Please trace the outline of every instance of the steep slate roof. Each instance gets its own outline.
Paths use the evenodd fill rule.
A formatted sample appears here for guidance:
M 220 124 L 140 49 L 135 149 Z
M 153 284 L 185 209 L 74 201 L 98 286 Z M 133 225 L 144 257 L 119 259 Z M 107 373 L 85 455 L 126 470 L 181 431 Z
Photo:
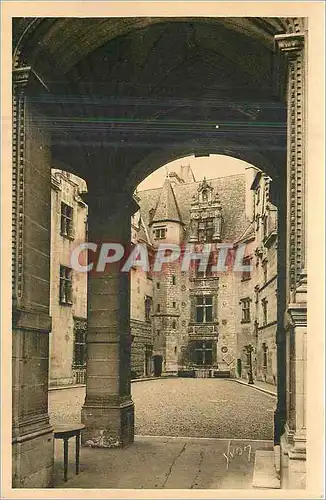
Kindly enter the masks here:
M 149 238 L 147 229 L 142 219 L 140 219 L 140 225 L 139 230 L 137 235 L 139 240 L 141 240 L 147 243 L 147 244 L 151 244 L 150 238 Z
M 249 225 L 241 235 L 237 241 L 239 243 L 247 241 L 253 238 L 255 238 L 255 222 L 251 222 Z
M 160 194 L 155 210 L 152 222 L 156 222 L 168 220 L 178 222 L 182 222 L 176 198 L 169 178 L 166 179 L 162 188 Z
M 246 189 L 245 174 L 237 174 L 213 179 L 207 180 L 218 193 L 222 209 L 223 227 L 222 240 L 226 242 L 236 242 L 243 234 L 250 223 L 245 214 L 245 203 Z M 193 194 L 197 194 L 198 188 L 202 181 L 184 184 L 174 185 L 174 198 L 176 201 L 175 205 L 179 210 L 179 217 L 184 224 L 188 227 L 190 220 L 190 211 Z M 159 209 L 160 194 L 163 188 L 158 188 L 149 190 L 141 191 L 137 193 L 140 199 L 139 204 L 141 208 L 142 219 L 148 228 L 150 221 L 149 212 L 153 207 Z M 169 187 L 173 193 L 171 185 Z M 157 219 L 156 212 L 155 219 Z

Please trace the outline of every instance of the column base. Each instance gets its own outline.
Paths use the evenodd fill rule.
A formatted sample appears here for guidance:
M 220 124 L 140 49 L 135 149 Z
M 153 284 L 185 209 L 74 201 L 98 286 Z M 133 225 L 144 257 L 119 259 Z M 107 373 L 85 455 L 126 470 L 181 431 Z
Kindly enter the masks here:
M 130 400 L 118 403 L 104 403 L 100 404 L 86 400 L 81 413 L 82 422 L 87 427 L 82 433 L 82 445 L 85 446 L 100 448 L 115 448 L 127 446 L 134 442 L 134 403 Z
M 281 482 L 282 489 L 305 489 L 306 485 L 306 453 L 304 447 L 297 448 L 296 443 L 297 440 L 294 434 L 293 439 L 294 445 L 287 438 L 286 432 L 281 439 L 281 458 L 280 462 Z M 300 439 L 300 443 L 302 444 L 302 439 Z
M 12 488 L 47 488 L 52 487 L 53 473 L 54 449 L 53 431 L 51 426 L 47 426 L 42 430 L 21 436 L 15 439 L 12 445 Z

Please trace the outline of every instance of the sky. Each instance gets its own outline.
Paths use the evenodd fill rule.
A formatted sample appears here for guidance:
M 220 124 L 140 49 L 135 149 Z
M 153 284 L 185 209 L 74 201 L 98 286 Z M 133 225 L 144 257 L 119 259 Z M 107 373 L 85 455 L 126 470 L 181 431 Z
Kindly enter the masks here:
M 223 155 L 211 155 L 208 157 L 201 157 L 189 156 L 169 163 L 155 171 L 139 184 L 137 190 L 140 191 L 148 189 L 158 188 L 162 186 L 166 177 L 167 172 L 171 172 L 176 171 L 178 174 L 181 165 L 191 165 L 196 181 L 202 181 L 205 175 L 207 179 L 208 179 L 241 173 L 244 173 L 246 168 L 251 166 L 250 164 L 238 159 Z

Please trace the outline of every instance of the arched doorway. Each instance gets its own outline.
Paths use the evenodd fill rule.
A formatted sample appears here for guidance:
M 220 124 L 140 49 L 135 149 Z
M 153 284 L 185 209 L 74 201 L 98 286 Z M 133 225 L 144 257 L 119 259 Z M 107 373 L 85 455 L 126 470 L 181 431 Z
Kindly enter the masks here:
M 305 308 L 297 305 L 296 292 L 305 261 L 305 241 L 303 179 L 304 173 L 303 127 L 304 117 L 303 85 L 304 29 L 301 20 L 232 19 L 192 20 L 140 19 L 132 20 L 60 19 L 17 20 L 14 36 L 14 163 L 14 199 L 13 224 L 16 234 L 14 241 L 14 336 L 17 353 L 23 338 L 30 339 L 27 359 L 46 358 L 49 330 L 49 210 L 35 211 L 35 194 L 44 188 L 37 202 L 46 207 L 49 199 L 50 153 L 87 181 L 91 240 L 102 242 L 113 238 L 127 244 L 129 237 L 130 214 L 136 209 L 131 193 L 141 178 L 157 168 L 154 162 L 146 163 L 149 156 L 165 162 L 170 151 L 185 152 L 184 145 L 192 141 L 196 143 L 191 152 L 207 152 L 213 143 L 217 143 L 216 151 L 228 153 L 256 164 L 275 180 L 275 204 L 280 204 L 283 240 L 279 254 L 285 249 L 285 213 L 286 141 L 290 146 L 287 169 L 291 192 L 287 209 L 289 214 L 290 252 L 282 253 L 283 266 L 279 268 L 279 332 L 278 367 L 285 367 L 284 313 L 287 301 L 292 303 L 290 332 L 298 326 L 296 312 Z M 87 424 L 86 438 L 93 438 L 105 428 L 108 442 L 117 438 L 122 445 L 133 440 L 133 406 L 130 397 L 130 373 L 124 369 L 130 364 L 130 340 L 128 318 L 124 312 L 129 310 L 128 279 L 117 272 L 90 280 L 89 361 L 84 419 Z M 18 463 L 21 436 L 27 442 L 35 432 L 51 436 L 51 429 L 48 424 L 46 387 L 47 373 L 45 369 L 38 374 L 40 395 L 37 404 L 31 402 L 31 388 L 14 381 L 17 398 L 14 403 L 15 437 L 14 453 Z M 287 439 L 300 459 L 305 457 L 304 416 L 296 412 L 295 399 L 305 396 L 288 388 L 290 400 L 286 416 L 285 401 L 285 373 L 280 375 L 279 403 L 275 436 L 278 445 L 286 417 L 288 421 Z M 289 74 L 290 127 L 286 130 L 285 105 L 279 86 L 285 72 L 273 53 L 274 36 L 278 36 L 280 49 L 290 53 Z M 44 441 L 47 462 L 38 484 L 47 484 L 51 466 L 51 451 Z M 29 472 L 16 469 L 15 483 L 27 485 Z M 29 271 L 38 252 L 38 247 L 43 249 L 37 270 L 32 276 Z M 299 287 L 300 304 L 304 304 L 305 280 L 304 275 Z M 101 365 L 103 358 L 110 360 L 109 368 Z M 17 355 L 18 380 L 22 372 Z M 30 402 L 23 409 L 20 403 L 22 399 Z M 109 413 L 112 426 L 106 429 Z M 251 64 L 247 64 L 247 54 L 251 54 Z M 300 345 L 305 341 L 301 329 Z

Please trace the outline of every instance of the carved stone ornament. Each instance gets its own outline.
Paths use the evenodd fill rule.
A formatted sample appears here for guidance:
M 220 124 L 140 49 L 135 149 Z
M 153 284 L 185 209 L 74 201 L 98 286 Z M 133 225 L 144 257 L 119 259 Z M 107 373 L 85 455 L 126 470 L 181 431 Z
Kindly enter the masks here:
M 25 156 L 25 128 L 26 98 L 25 91 L 29 79 L 31 67 L 24 67 L 13 70 L 13 105 L 12 138 L 12 273 L 13 295 L 14 300 L 21 299 L 23 295 L 23 252 L 24 230 L 24 178 Z
M 289 250 L 290 266 L 289 275 L 290 289 L 294 291 L 300 278 L 300 274 L 305 264 L 305 194 L 304 190 L 305 180 L 305 104 L 304 100 L 305 88 L 304 45 L 304 34 L 300 33 L 280 35 L 275 37 L 279 47 L 288 57 L 287 90 L 288 114 L 288 157 L 287 162 L 289 198 L 289 203 L 288 207 L 289 215 Z
M 278 44 L 279 49 L 283 52 L 287 53 L 290 55 L 295 52 L 300 51 L 303 49 L 304 45 L 304 34 L 300 33 L 295 34 L 275 35 L 275 39 Z

